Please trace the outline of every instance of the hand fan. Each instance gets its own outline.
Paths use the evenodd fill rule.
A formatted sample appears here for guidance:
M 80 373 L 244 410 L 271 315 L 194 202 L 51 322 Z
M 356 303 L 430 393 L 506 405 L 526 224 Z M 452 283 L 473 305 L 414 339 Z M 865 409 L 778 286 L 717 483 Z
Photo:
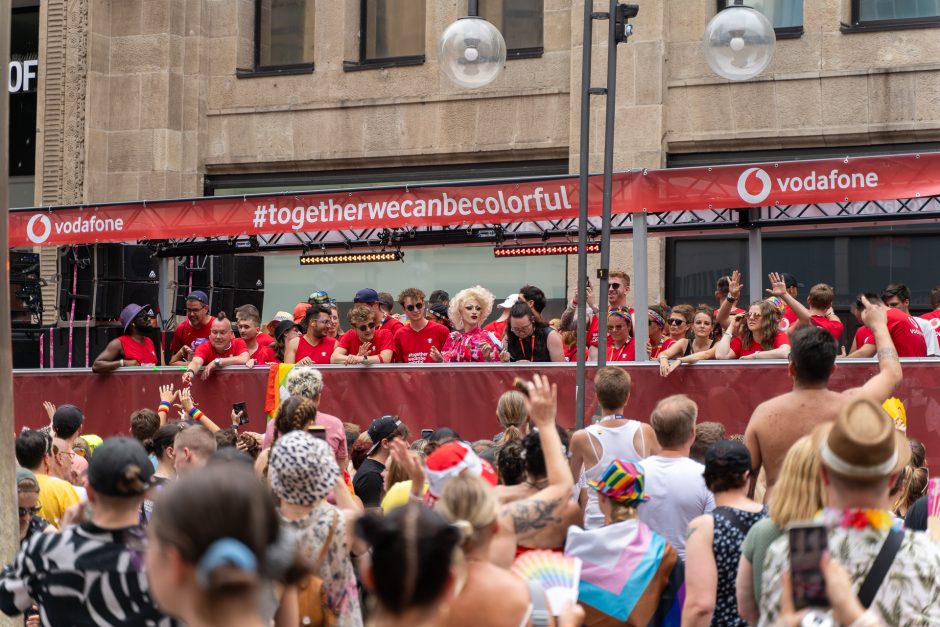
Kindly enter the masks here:
M 512 571 L 526 581 L 537 581 L 544 588 L 553 615 L 559 616 L 568 602 L 576 603 L 577 601 L 582 562 L 579 558 L 566 556 L 560 553 L 546 550 L 524 552 L 515 562 Z

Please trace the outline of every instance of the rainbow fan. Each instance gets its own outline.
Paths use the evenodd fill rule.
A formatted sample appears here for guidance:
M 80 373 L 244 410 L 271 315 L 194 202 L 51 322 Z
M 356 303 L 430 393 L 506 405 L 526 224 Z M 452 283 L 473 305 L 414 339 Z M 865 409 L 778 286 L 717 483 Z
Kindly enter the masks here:
M 577 603 L 582 562 L 579 558 L 566 556 L 560 553 L 546 550 L 539 550 L 526 552 L 515 560 L 512 571 L 526 581 L 535 581 L 541 584 L 546 593 L 553 616 L 559 616 L 568 602 Z
M 927 503 L 928 517 L 928 531 L 934 540 L 940 541 L 940 478 L 934 478 L 929 480 L 927 489 L 928 499 Z

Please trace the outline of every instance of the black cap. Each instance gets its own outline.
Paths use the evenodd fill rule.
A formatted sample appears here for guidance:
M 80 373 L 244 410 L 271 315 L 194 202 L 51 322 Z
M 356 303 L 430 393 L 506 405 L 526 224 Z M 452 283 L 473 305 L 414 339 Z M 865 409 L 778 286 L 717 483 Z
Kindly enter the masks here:
M 116 437 L 105 440 L 96 450 L 89 464 L 87 475 L 91 487 L 100 494 L 116 497 L 131 497 L 141 495 L 151 487 L 154 468 L 144 448 L 138 440 L 125 437 Z
M 804 287 L 804 284 L 798 282 L 792 274 L 788 273 L 781 273 L 781 275 L 787 288 L 795 287 L 800 288 Z
M 731 474 L 738 474 L 752 470 L 752 466 L 750 453 L 744 444 L 730 440 L 720 440 L 709 447 L 704 455 L 705 473 L 722 475 Z
M 461 439 L 457 432 L 448 427 L 442 427 L 434 431 L 427 439 L 430 442 L 440 442 L 443 440 L 450 440 L 454 439 L 459 440 Z
M 58 407 L 53 415 L 52 422 L 54 432 L 61 437 L 65 438 L 69 437 L 79 430 L 85 419 L 83 414 L 77 406 L 70 404 L 63 404 Z
M 373 421 L 368 428 L 368 434 L 373 444 L 369 451 L 370 456 L 376 450 L 383 440 L 391 437 L 401 423 L 397 417 L 393 416 L 383 416 Z
M 188 294 L 185 301 L 197 301 L 205 305 L 209 305 L 209 299 L 206 293 L 200 290 L 196 290 Z
M 274 333 L 275 340 L 279 341 L 283 336 L 286 332 L 293 328 L 300 328 L 293 320 L 284 320 L 279 322 L 275 328 Z
M 434 315 L 440 319 L 446 319 L 448 316 L 448 307 L 440 303 L 435 303 L 428 306 Z

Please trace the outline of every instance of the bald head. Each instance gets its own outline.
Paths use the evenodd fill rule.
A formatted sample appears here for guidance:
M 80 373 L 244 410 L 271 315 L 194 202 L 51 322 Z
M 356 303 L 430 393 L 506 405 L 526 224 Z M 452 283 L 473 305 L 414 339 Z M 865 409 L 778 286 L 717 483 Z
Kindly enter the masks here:
M 696 403 L 686 395 L 680 394 L 667 397 L 658 402 L 651 415 L 650 422 L 659 443 L 665 449 L 679 449 L 690 446 L 695 436 L 695 426 L 698 409 Z

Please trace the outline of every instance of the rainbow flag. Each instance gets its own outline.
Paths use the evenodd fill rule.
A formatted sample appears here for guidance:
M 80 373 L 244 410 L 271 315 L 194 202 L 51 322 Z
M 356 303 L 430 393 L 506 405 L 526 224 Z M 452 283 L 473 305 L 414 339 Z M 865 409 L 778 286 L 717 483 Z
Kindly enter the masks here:
M 294 366 L 294 364 L 272 364 L 270 368 L 267 382 L 265 400 L 265 410 L 268 420 L 272 420 L 275 416 L 282 400 L 288 397 L 287 391 L 285 385 L 286 377 Z
M 660 536 L 639 521 L 634 519 L 587 531 L 571 527 L 565 547 L 565 554 L 580 558 L 582 562 L 578 599 L 589 615 L 607 615 L 608 620 L 588 621 L 592 624 L 621 623 L 644 625 L 678 626 L 681 621 L 681 609 L 684 595 L 683 568 L 676 551 Z

